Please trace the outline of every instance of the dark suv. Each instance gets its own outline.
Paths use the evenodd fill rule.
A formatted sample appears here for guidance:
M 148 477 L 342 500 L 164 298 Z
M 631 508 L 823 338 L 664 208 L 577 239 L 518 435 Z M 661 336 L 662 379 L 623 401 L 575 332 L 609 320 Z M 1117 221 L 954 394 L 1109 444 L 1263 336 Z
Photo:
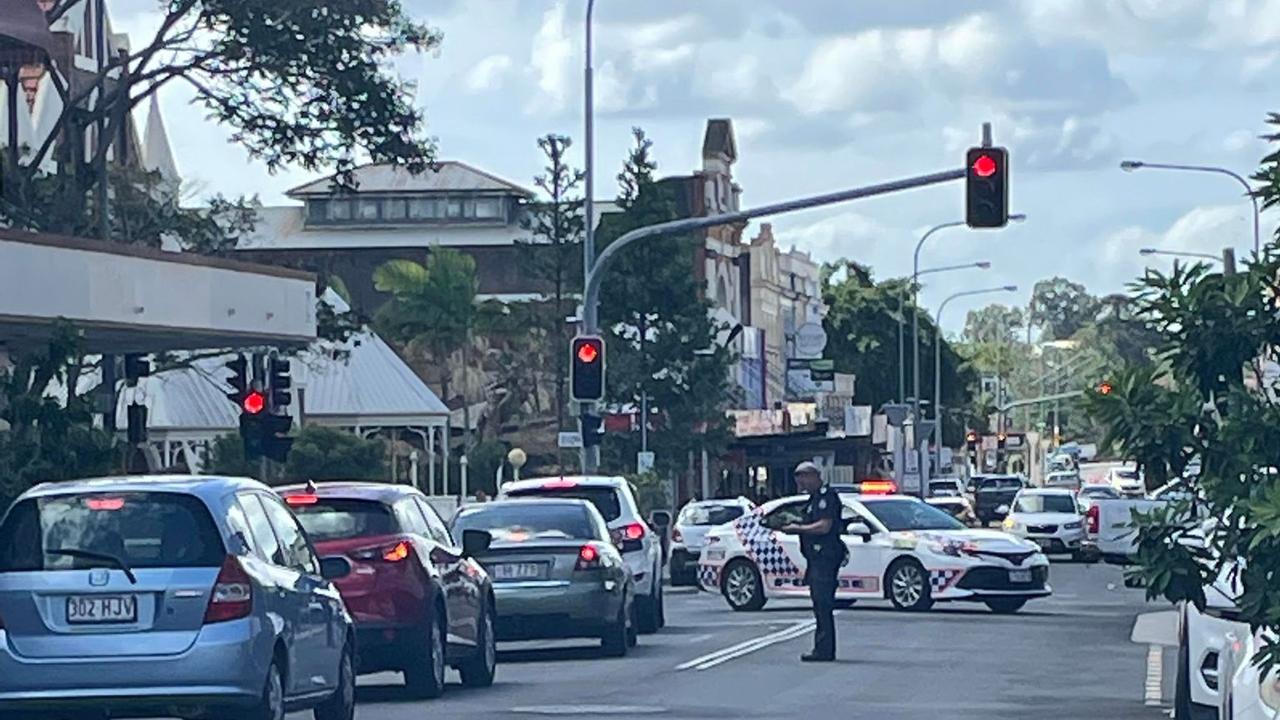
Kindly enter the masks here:
M 443 520 L 418 490 L 402 485 L 340 482 L 285 487 L 278 489 L 322 555 L 345 555 L 353 565 L 352 573 L 336 583 L 356 626 L 359 673 L 401 671 L 413 695 L 430 699 L 443 693 L 445 665 L 457 667 L 466 686 L 491 686 L 496 666 L 494 593 L 488 575 L 473 556 L 487 550 L 489 534 L 475 530 L 461 540 L 465 548 L 456 546 Z
M 973 489 L 973 504 L 974 514 L 980 524 L 984 526 L 993 521 L 1003 520 L 1018 493 L 1026 485 L 1021 477 L 1014 475 L 981 475 L 972 477 L 970 484 Z

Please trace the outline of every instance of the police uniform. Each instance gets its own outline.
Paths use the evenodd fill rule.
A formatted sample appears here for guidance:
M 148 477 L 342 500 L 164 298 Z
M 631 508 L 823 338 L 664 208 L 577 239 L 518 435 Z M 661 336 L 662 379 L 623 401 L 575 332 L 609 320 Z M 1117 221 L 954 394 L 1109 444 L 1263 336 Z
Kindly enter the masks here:
M 810 592 L 816 622 L 813 657 L 817 659 L 834 659 L 836 644 L 834 610 L 839 571 L 846 559 L 847 549 L 841 537 L 842 505 L 837 493 L 824 483 L 819 490 L 811 494 L 807 504 L 804 524 L 815 523 L 825 518 L 831 521 L 829 530 L 822 535 L 804 533 L 800 535 L 801 551 L 806 560 L 805 580 Z

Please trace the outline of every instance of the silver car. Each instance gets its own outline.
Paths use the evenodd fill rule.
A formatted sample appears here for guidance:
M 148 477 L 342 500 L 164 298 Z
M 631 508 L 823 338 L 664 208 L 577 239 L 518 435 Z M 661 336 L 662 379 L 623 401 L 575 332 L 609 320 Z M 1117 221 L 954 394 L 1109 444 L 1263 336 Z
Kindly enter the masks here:
M 354 716 L 353 623 L 332 580 L 351 571 L 345 558 L 318 559 L 297 519 L 269 488 L 253 480 L 167 476 L 142 478 L 111 478 L 42 485 L 23 493 L 0 523 L 0 718 L 27 718 L 46 712 L 74 712 L 85 709 L 115 717 L 148 715 L 281 720 L 287 710 L 314 708 L 316 720 L 349 720 Z
M 708 530 L 716 526 L 733 521 L 754 509 L 754 504 L 745 498 L 698 501 L 686 504 L 678 516 L 672 531 L 669 571 L 673 585 L 696 585 L 699 560 Z

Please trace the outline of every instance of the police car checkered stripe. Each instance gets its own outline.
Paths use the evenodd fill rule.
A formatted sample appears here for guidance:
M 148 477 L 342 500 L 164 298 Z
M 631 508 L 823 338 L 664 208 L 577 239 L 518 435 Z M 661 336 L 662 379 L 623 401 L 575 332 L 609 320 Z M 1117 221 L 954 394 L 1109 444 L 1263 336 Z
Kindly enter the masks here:
M 698 571 L 698 580 L 701 587 L 711 590 L 719 590 L 719 569 L 715 567 L 700 565 Z
M 735 530 L 744 548 L 747 557 L 755 563 L 762 575 L 771 576 L 793 577 L 801 574 L 800 570 L 788 555 L 780 543 L 775 540 L 771 531 L 760 523 L 760 516 L 754 513 L 742 517 L 734 523 Z
M 931 588 L 934 593 L 940 592 L 950 588 L 951 585 L 963 574 L 964 570 L 950 569 L 942 569 L 940 570 L 930 570 L 930 576 Z

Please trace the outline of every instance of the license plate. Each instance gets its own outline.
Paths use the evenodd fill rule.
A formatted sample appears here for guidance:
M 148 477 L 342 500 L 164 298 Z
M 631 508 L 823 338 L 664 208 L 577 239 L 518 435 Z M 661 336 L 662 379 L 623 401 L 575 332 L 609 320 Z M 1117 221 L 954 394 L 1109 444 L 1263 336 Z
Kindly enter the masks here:
M 1035 542 L 1043 549 L 1048 549 L 1052 548 L 1053 544 L 1051 540 L 1045 539 L 1039 539 Z
M 493 565 L 490 569 L 490 574 L 494 580 L 520 580 L 541 579 L 545 577 L 547 566 L 543 563 L 503 563 Z
M 66 616 L 68 624 L 125 624 L 137 622 L 137 596 L 86 596 L 84 597 L 69 597 L 66 601 Z
M 1029 570 L 1011 570 L 1009 573 L 1009 579 L 1011 583 L 1028 583 L 1032 581 L 1032 572 Z

